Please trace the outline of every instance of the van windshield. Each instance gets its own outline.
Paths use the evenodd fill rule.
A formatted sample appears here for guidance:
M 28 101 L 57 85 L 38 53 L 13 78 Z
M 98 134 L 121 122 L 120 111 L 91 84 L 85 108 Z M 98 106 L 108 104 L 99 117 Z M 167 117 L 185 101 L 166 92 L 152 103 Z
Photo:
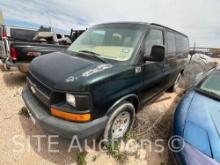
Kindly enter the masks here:
M 89 29 L 80 36 L 67 50 L 79 53 L 84 53 L 88 55 L 97 55 L 102 58 L 115 60 L 118 61 L 125 61 L 129 60 L 133 53 L 135 49 L 142 34 L 143 30 L 135 29 L 137 28 L 115 27 L 107 27 L 109 26 L 103 27 L 96 27 Z

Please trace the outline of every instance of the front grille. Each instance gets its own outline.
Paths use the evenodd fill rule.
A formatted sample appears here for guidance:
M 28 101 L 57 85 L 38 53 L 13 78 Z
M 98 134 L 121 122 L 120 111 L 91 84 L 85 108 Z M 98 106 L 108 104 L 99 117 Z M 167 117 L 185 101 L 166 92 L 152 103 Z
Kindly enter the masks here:
M 40 82 L 30 74 L 28 74 L 27 79 L 28 86 L 31 91 L 39 100 L 40 101 L 44 104 L 49 107 L 50 106 L 50 102 L 52 94 L 52 90 L 50 89 Z

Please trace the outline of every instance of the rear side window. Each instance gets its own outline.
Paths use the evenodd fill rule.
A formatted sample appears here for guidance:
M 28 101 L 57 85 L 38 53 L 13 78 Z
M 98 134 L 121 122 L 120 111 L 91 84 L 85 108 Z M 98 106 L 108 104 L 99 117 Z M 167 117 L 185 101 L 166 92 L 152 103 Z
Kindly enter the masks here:
M 175 34 L 171 32 L 167 32 L 166 36 L 167 42 L 167 49 L 168 55 L 172 55 L 172 56 L 176 54 L 176 41 Z
M 188 52 L 189 50 L 189 39 L 185 37 L 184 38 L 184 50 Z
M 11 28 L 11 35 L 12 39 L 16 40 L 25 41 L 33 41 L 33 39 L 37 32 L 33 30 L 29 30 L 21 29 Z
M 150 55 L 152 47 L 152 46 L 157 45 L 164 45 L 163 32 L 161 30 L 153 29 L 152 29 L 148 35 L 145 41 L 145 55 Z
M 187 52 L 189 48 L 189 45 L 188 38 L 185 37 L 181 35 L 177 34 L 176 35 L 176 46 L 177 52 L 182 53 Z
M 2 26 L 0 26 L 0 41 L 1 39 L 3 34 L 1 33 L 3 33 Z
M 60 34 L 56 34 L 57 38 L 57 39 L 61 39 L 62 37 L 62 35 Z

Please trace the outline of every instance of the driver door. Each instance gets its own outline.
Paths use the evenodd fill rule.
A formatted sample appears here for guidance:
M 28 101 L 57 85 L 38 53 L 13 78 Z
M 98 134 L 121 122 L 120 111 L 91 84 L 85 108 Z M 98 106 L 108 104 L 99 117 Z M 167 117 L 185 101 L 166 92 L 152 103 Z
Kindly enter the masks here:
M 145 102 L 149 100 L 155 96 L 164 89 L 165 85 L 164 80 L 165 80 L 164 71 L 164 61 L 160 62 L 152 61 L 145 61 L 142 66 L 143 70 L 143 90 L 144 92 L 143 97 L 143 101 Z M 151 30 L 147 36 L 144 43 L 144 56 L 150 56 L 151 54 L 151 50 L 154 45 L 157 45 L 164 46 L 164 34 L 163 30 L 159 29 L 151 29 Z

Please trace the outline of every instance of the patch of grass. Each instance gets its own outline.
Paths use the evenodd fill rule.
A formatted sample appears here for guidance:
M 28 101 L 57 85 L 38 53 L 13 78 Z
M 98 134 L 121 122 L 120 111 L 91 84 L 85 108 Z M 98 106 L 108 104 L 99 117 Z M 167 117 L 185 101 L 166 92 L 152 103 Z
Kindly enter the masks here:
M 161 161 L 160 165 L 166 165 L 166 163 L 162 162 Z
M 86 152 L 81 152 L 77 155 L 76 160 L 77 164 L 80 165 L 86 165 L 87 163 L 85 159 L 87 154 Z
M 92 160 L 93 162 L 96 161 L 97 157 L 95 156 L 93 156 Z
M 118 142 L 114 142 L 114 144 L 110 143 L 105 146 L 107 150 L 107 154 L 111 156 L 117 161 L 121 164 L 124 164 L 126 160 L 127 157 L 125 153 L 120 152 L 119 149 L 120 142 L 116 141 Z
M 28 111 L 26 107 L 22 107 L 19 112 L 19 115 L 26 116 L 24 117 L 29 118 L 30 117 Z
M 124 135 L 123 140 L 126 142 L 131 139 L 133 139 L 138 140 L 138 139 L 135 132 L 132 130 L 129 131 Z

